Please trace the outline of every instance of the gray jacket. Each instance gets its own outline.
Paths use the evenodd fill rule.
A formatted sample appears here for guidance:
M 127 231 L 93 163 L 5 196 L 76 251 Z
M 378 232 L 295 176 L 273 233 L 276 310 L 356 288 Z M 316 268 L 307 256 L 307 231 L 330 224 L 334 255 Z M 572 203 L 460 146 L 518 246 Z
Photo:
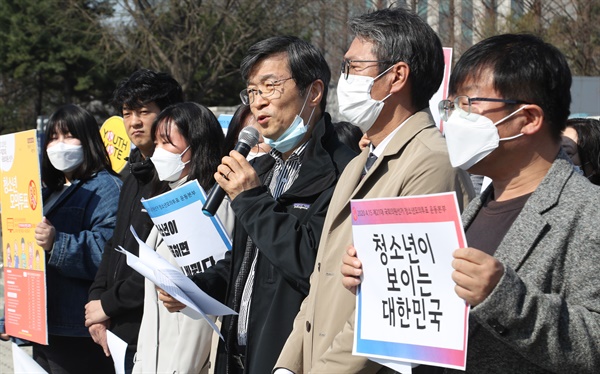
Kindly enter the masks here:
M 498 373 L 596 373 L 600 371 L 600 251 L 600 189 L 573 171 L 572 165 L 560 154 L 541 183 L 530 197 L 494 255 L 505 265 L 505 273 L 491 295 L 483 303 L 471 309 L 468 351 L 467 372 Z M 462 216 L 465 229 L 470 224 L 492 190 L 492 186 L 472 202 Z

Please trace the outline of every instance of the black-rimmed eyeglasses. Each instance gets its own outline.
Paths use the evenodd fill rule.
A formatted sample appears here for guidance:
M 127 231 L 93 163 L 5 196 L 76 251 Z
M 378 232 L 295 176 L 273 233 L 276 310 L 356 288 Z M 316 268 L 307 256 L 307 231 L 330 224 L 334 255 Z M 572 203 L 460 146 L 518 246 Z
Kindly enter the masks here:
M 441 100 L 438 106 L 438 109 L 442 120 L 446 122 L 456 108 L 461 111 L 466 115 L 472 113 L 472 108 L 471 104 L 478 101 L 495 102 L 500 102 L 506 104 L 510 104 L 514 105 L 519 104 L 528 104 L 528 102 L 520 100 L 512 99 L 491 98 L 477 97 L 471 98 L 465 95 L 460 95 L 462 96 L 458 96 L 452 100 Z
M 393 61 L 379 60 L 354 60 L 344 59 L 341 64 L 341 72 L 344 79 L 347 79 L 350 72 L 350 67 L 352 63 L 384 63 L 391 64 L 392 62 Z M 370 66 L 368 66 L 363 67 L 366 68 Z

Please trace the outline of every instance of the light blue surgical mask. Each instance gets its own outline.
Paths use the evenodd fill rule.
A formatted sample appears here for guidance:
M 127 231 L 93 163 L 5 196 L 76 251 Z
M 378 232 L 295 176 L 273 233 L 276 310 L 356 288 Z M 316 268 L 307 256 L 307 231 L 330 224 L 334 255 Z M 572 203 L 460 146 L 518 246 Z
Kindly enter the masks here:
M 295 147 L 305 135 L 309 127 L 305 125 L 304 120 L 297 113 L 293 122 L 288 128 L 276 141 L 265 137 L 264 139 L 266 144 L 282 153 L 286 153 Z M 300 113 L 303 111 L 308 99 L 312 87 L 312 83 L 308 89 L 308 93 L 306 97 Z M 311 120 L 316 106 L 312 111 L 308 120 L 309 125 Z

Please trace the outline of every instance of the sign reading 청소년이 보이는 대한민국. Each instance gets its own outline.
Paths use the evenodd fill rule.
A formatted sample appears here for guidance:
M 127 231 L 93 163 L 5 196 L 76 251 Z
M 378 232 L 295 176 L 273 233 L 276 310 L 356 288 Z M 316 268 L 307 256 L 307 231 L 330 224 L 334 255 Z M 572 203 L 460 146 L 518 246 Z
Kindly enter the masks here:
M 131 142 L 127 134 L 122 117 L 114 116 L 107 119 L 100 128 L 100 133 L 111 162 L 113 170 L 118 173 L 122 171 L 127 163 L 127 158 L 129 157 L 131 149 Z
M 41 192 L 41 186 L 36 129 L 0 136 L 0 178 L 2 182 L 0 193 L 0 202 L 2 209 L 2 234 L 4 263 L 5 267 L 4 275 L 5 325 L 6 333 L 12 336 L 42 344 L 48 344 L 47 327 L 45 260 L 45 251 L 36 244 L 34 231 L 37 224 L 42 221 L 43 211 Z
M 364 275 L 357 297 L 355 329 L 354 354 L 365 356 L 381 363 L 392 361 L 408 364 L 424 364 L 465 370 L 469 307 L 454 291 L 454 284 L 451 280 L 453 253 L 455 249 L 465 247 L 466 243 L 456 196 L 453 192 L 428 195 L 375 199 L 351 200 L 354 245 L 361 260 Z

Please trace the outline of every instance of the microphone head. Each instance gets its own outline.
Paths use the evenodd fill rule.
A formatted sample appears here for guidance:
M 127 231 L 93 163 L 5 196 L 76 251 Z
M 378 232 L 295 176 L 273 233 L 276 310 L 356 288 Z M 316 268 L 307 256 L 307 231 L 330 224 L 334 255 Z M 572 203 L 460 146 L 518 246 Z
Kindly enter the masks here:
M 257 129 L 251 126 L 249 126 L 242 129 L 242 130 L 239 134 L 238 141 L 246 144 L 251 148 L 258 144 L 259 142 L 259 133 Z

